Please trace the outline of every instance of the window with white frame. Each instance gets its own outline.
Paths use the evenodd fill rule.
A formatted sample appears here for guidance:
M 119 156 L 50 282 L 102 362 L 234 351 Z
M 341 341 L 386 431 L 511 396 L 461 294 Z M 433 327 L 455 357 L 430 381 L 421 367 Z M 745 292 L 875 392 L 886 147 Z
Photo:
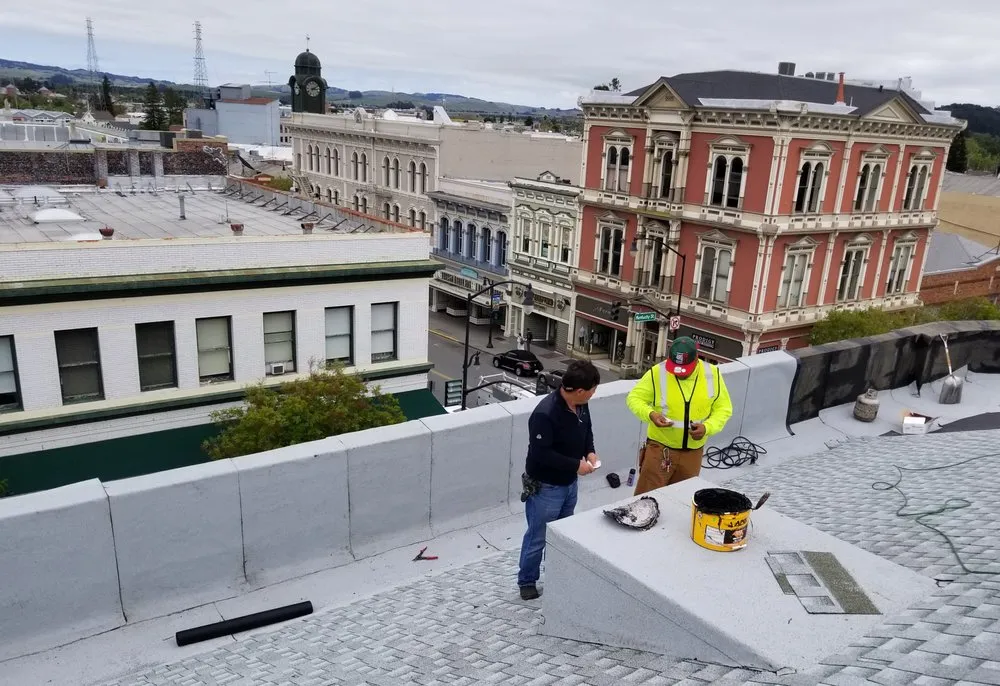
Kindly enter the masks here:
M 828 159 L 818 159 L 806 151 L 803 155 L 804 160 L 800 168 L 794 207 L 794 213 L 813 213 L 822 212 L 822 204 L 825 187 L 825 181 Z
M 390 187 L 390 162 L 388 156 L 385 156 L 382 161 L 382 185 L 386 187 Z
M 620 134 L 605 138 L 605 167 L 604 190 L 623 193 L 629 193 L 629 173 L 632 154 L 632 139 Z
M 621 268 L 624 228 L 612 226 L 602 226 L 599 230 L 599 247 L 598 272 L 617 278 L 621 276 Z
M 526 254 L 531 254 L 531 218 L 527 216 L 522 216 L 519 220 L 519 228 L 520 252 Z
M 927 183 L 930 172 L 932 161 L 920 161 L 911 165 L 909 173 L 907 177 L 905 194 L 903 204 L 903 210 L 918 210 L 923 209 L 927 190 Z
M 427 216 L 425 211 L 421 211 L 419 214 L 418 222 L 420 230 L 426 230 L 427 220 Z
M 659 152 L 658 158 L 660 167 L 659 170 L 659 196 L 662 198 L 669 198 L 672 182 L 674 152 L 672 148 L 668 148 Z
M 307 156 L 308 170 L 313 172 L 313 149 L 311 144 L 307 148 Z
M 351 178 L 354 180 L 360 180 L 359 157 L 357 152 L 353 152 L 351 159 Z
M 417 217 L 415 208 L 410 208 L 408 212 L 408 224 L 412 227 L 416 227 Z
M 367 196 L 361 196 L 361 212 L 364 214 L 368 214 L 369 210 L 369 205 Z
M 743 190 L 747 152 L 745 148 L 725 145 L 712 147 L 712 162 L 710 180 L 709 204 L 714 206 L 734 209 L 739 208 Z
M 570 264 L 572 260 L 573 241 L 572 240 L 572 229 L 568 227 L 562 226 L 559 229 L 561 233 L 560 250 L 560 261 L 566 264 Z
M 910 275 L 916 247 L 916 238 L 910 235 L 895 242 L 890 260 L 886 291 L 887 296 L 905 292 Z
M 882 179 L 884 168 L 884 160 L 879 157 L 867 156 L 862 158 L 862 164 L 859 172 L 854 204 L 854 212 L 877 212 L 882 186 Z
M 373 304 L 371 308 L 371 358 L 373 363 L 392 361 L 398 359 L 397 347 L 398 343 L 398 302 Z
M 428 174 L 427 167 L 425 163 L 421 163 L 419 171 L 420 183 L 420 194 L 426 194 L 428 185 Z
M 652 257 L 650 266 L 645 285 L 648 287 L 658 287 L 659 280 L 663 265 L 663 260 L 665 251 L 661 242 L 657 241 L 652 244 Z M 666 239 L 663 235 L 658 237 Z
M 367 155 L 363 152 L 360 156 L 359 161 L 361 177 L 360 181 L 367 183 L 368 179 L 368 164 Z
M 360 211 L 360 199 L 359 195 L 355 194 L 353 198 L 353 208 L 356 212 Z
M 328 145 L 325 149 L 325 172 L 328 176 L 332 174 L 332 154 L 331 150 Z
M 730 276 L 732 268 L 734 246 L 731 244 L 713 241 L 702 241 L 700 253 L 700 267 L 697 296 L 699 299 L 726 304 L 728 300 L 728 291 Z
M 21 408 L 14 342 L 14 336 L 1 336 L 0 341 L 0 412 L 17 410 Z
M 539 256 L 543 258 L 549 258 L 551 245 L 551 225 L 546 222 L 541 222 L 539 226 Z
M 401 170 L 400 163 L 398 158 L 394 158 L 392 165 L 393 181 L 393 188 L 400 189 L 401 174 Z
M 146 391 L 176 387 L 177 383 L 174 322 L 170 321 L 135 324 L 140 391 Z
M 781 276 L 781 284 L 779 289 L 777 306 L 782 309 L 800 307 L 804 304 L 805 300 L 815 247 L 812 243 L 807 241 L 787 247 L 785 260 Z
M 338 363 L 348 366 L 353 365 L 354 361 L 353 353 L 354 349 L 353 335 L 354 311 L 353 305 L 337 307 L 325 308 L 325 354 L 327 363 Z
M 865 238 L 858 238 L 845 245 L 844 253 L 842 258 L 837 293 L 837 302 L 851 301 L 859 299 L 864 278 L 865 268 L 871 243 Z
M 439 222 L 438 239 L 438 246 L 440 250 L 447 251 L 450 249 L 450 220 L 446 217 L 442 217 Z
M 294 314 L 293 310 L 280 312 L 264 313 L 263 318 L 263 332 L 266 375 L 293 371 L 295 367 L 295 337 Z
M 464 232 L 463 223 L 456 219 L 453 223 L 453 238 L 454 242 L 452 246 L 452 252 L 457 255 L 461 255 L 463 251 L 464 239 Z
M 390 203 L 384 202 L 382 209 L 382 213 L 383 219 L 388 220 L 390 219 L 391 207 Z
M 411 160 L 408 165 L 408 188 L 409 192 L 414 193 L 416 192 L 416 163 Z
M 197 341 L 199 378 L 202 383 L 206 383 L 233 379 L 233 360 L 231 342 L 231 317 L 215 317 L 196 320 L 196 333 Z
M 332 176 L 341 176 L 340 163 L 340 154 L 338 148 L 334 148 L 332 152 L 333 167 Z

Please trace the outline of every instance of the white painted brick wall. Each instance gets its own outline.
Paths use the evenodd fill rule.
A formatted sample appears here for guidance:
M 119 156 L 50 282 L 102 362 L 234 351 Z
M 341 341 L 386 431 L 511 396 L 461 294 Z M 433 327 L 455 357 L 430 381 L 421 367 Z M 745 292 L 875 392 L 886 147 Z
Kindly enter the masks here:
M 429 235 L 421 233 L 370 235 L 329 235 L 251 236 L 196 239 L 150 240 L 108 240 L 81 242 L 25 243 L 0 246 L 0 282 L 54 278 L 81 278 L 122 275 L 261 268 L 329 265 L 426 260 L 429 255 Z
M 14 335 L 24 411 L 0 415 L 0 421 L 15 421 L 29 412 L 63 409 L 53 330 L 98 327 L 106 400 L 72 405 L 72 409 L 95 409 L 124 401 L 150 400 L 189 396 L 201 392 L 240 388 L 264 377 L 263 313 L 291 310 L 296 312 L 296 355 L 300 369 L 307 372 L 309 359 L 325 360 L 325 308 L 346 305 L 355 306 L 354 343 L 356 367 L 371 369 L 389 369 L 427 361 L 428 278 L 391 281 L 278 288 L 63 303 L 0 308 L 0 335 Z M 179 388 L 140 393 L 134 327 L 135 323 L 174 320 Z M 231 316 L 235 381 L 203 387 L 199 382 L 195 320 L 202 317 Z M 371 365 L 370 307 L 373 303 L 399 301 L 398 362 Z

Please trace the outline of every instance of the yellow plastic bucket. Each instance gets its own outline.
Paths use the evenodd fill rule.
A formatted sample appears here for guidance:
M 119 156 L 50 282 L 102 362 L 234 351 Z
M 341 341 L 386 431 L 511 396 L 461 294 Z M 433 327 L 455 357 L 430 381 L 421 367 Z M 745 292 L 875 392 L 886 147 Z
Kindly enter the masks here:
M 695 491 L 692 503 L 692 539 L 698 545 L 713 551 L 729 552 L 745 548 L 747 542 L 751 512 L 754 508 L 752 502 L 743 494 L 726 489 L 714 488 Z

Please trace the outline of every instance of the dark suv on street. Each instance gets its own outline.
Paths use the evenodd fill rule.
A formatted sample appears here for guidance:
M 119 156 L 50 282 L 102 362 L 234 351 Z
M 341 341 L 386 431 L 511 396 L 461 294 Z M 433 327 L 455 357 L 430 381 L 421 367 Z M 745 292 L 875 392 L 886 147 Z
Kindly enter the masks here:
M 514 349 L 496 355 L 493 359 L 493 366 L 497 368 L 512 371 L 518 376 L 529 376 L 537 374 L 543 370 L 543 366 L 541 362 L 534 353 L 522 350 Z

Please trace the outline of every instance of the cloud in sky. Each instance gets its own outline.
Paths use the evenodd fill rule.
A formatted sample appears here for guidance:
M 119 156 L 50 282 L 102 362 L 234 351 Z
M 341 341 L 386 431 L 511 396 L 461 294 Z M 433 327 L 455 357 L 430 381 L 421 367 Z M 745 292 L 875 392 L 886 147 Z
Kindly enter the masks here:
M 202 21 L 209 78 L 213 84 L 230 81 L 265 83 L 268 70 L 274 83 L 287 81 L 295 55 L 303 49 L 309 33 L 311 49 L 321 58 L 328 83 L 345 88 L 454 93 L 521 104 L 569 107 L 595 84 L 618 76 L 627 90 L 647 84 L 660 75 L 716 69 L 776 70 L 778 61 L 793 61 L 804 71 L 845 71 L 849 77 L 889 79 L 912 75 L 915 87 L 937 103 L 972 102 L 988 105 L 1000 102 L 1000 52 L 989 48 L 1000 31 L 1000 15 L 993 0 L 841 0 L 832 4 L 799 0 L 723 0 L 685 4 L 651 0 L 585 0 L 474 2 L 467 0 L 361 0 L 352 4 L 341 2 L 250 0 L 178 0 L 150 11 L 132 0 L 93 0 L 83 5 L 71 0 L 35 0 L 29 5 L 6 2 L 0 12 L 0 57 L 70 67 L 86 67 L 85 17 L 93 18 L 101 69 L 111 72 L 189 82 L 193 73 L 193 20 Z

